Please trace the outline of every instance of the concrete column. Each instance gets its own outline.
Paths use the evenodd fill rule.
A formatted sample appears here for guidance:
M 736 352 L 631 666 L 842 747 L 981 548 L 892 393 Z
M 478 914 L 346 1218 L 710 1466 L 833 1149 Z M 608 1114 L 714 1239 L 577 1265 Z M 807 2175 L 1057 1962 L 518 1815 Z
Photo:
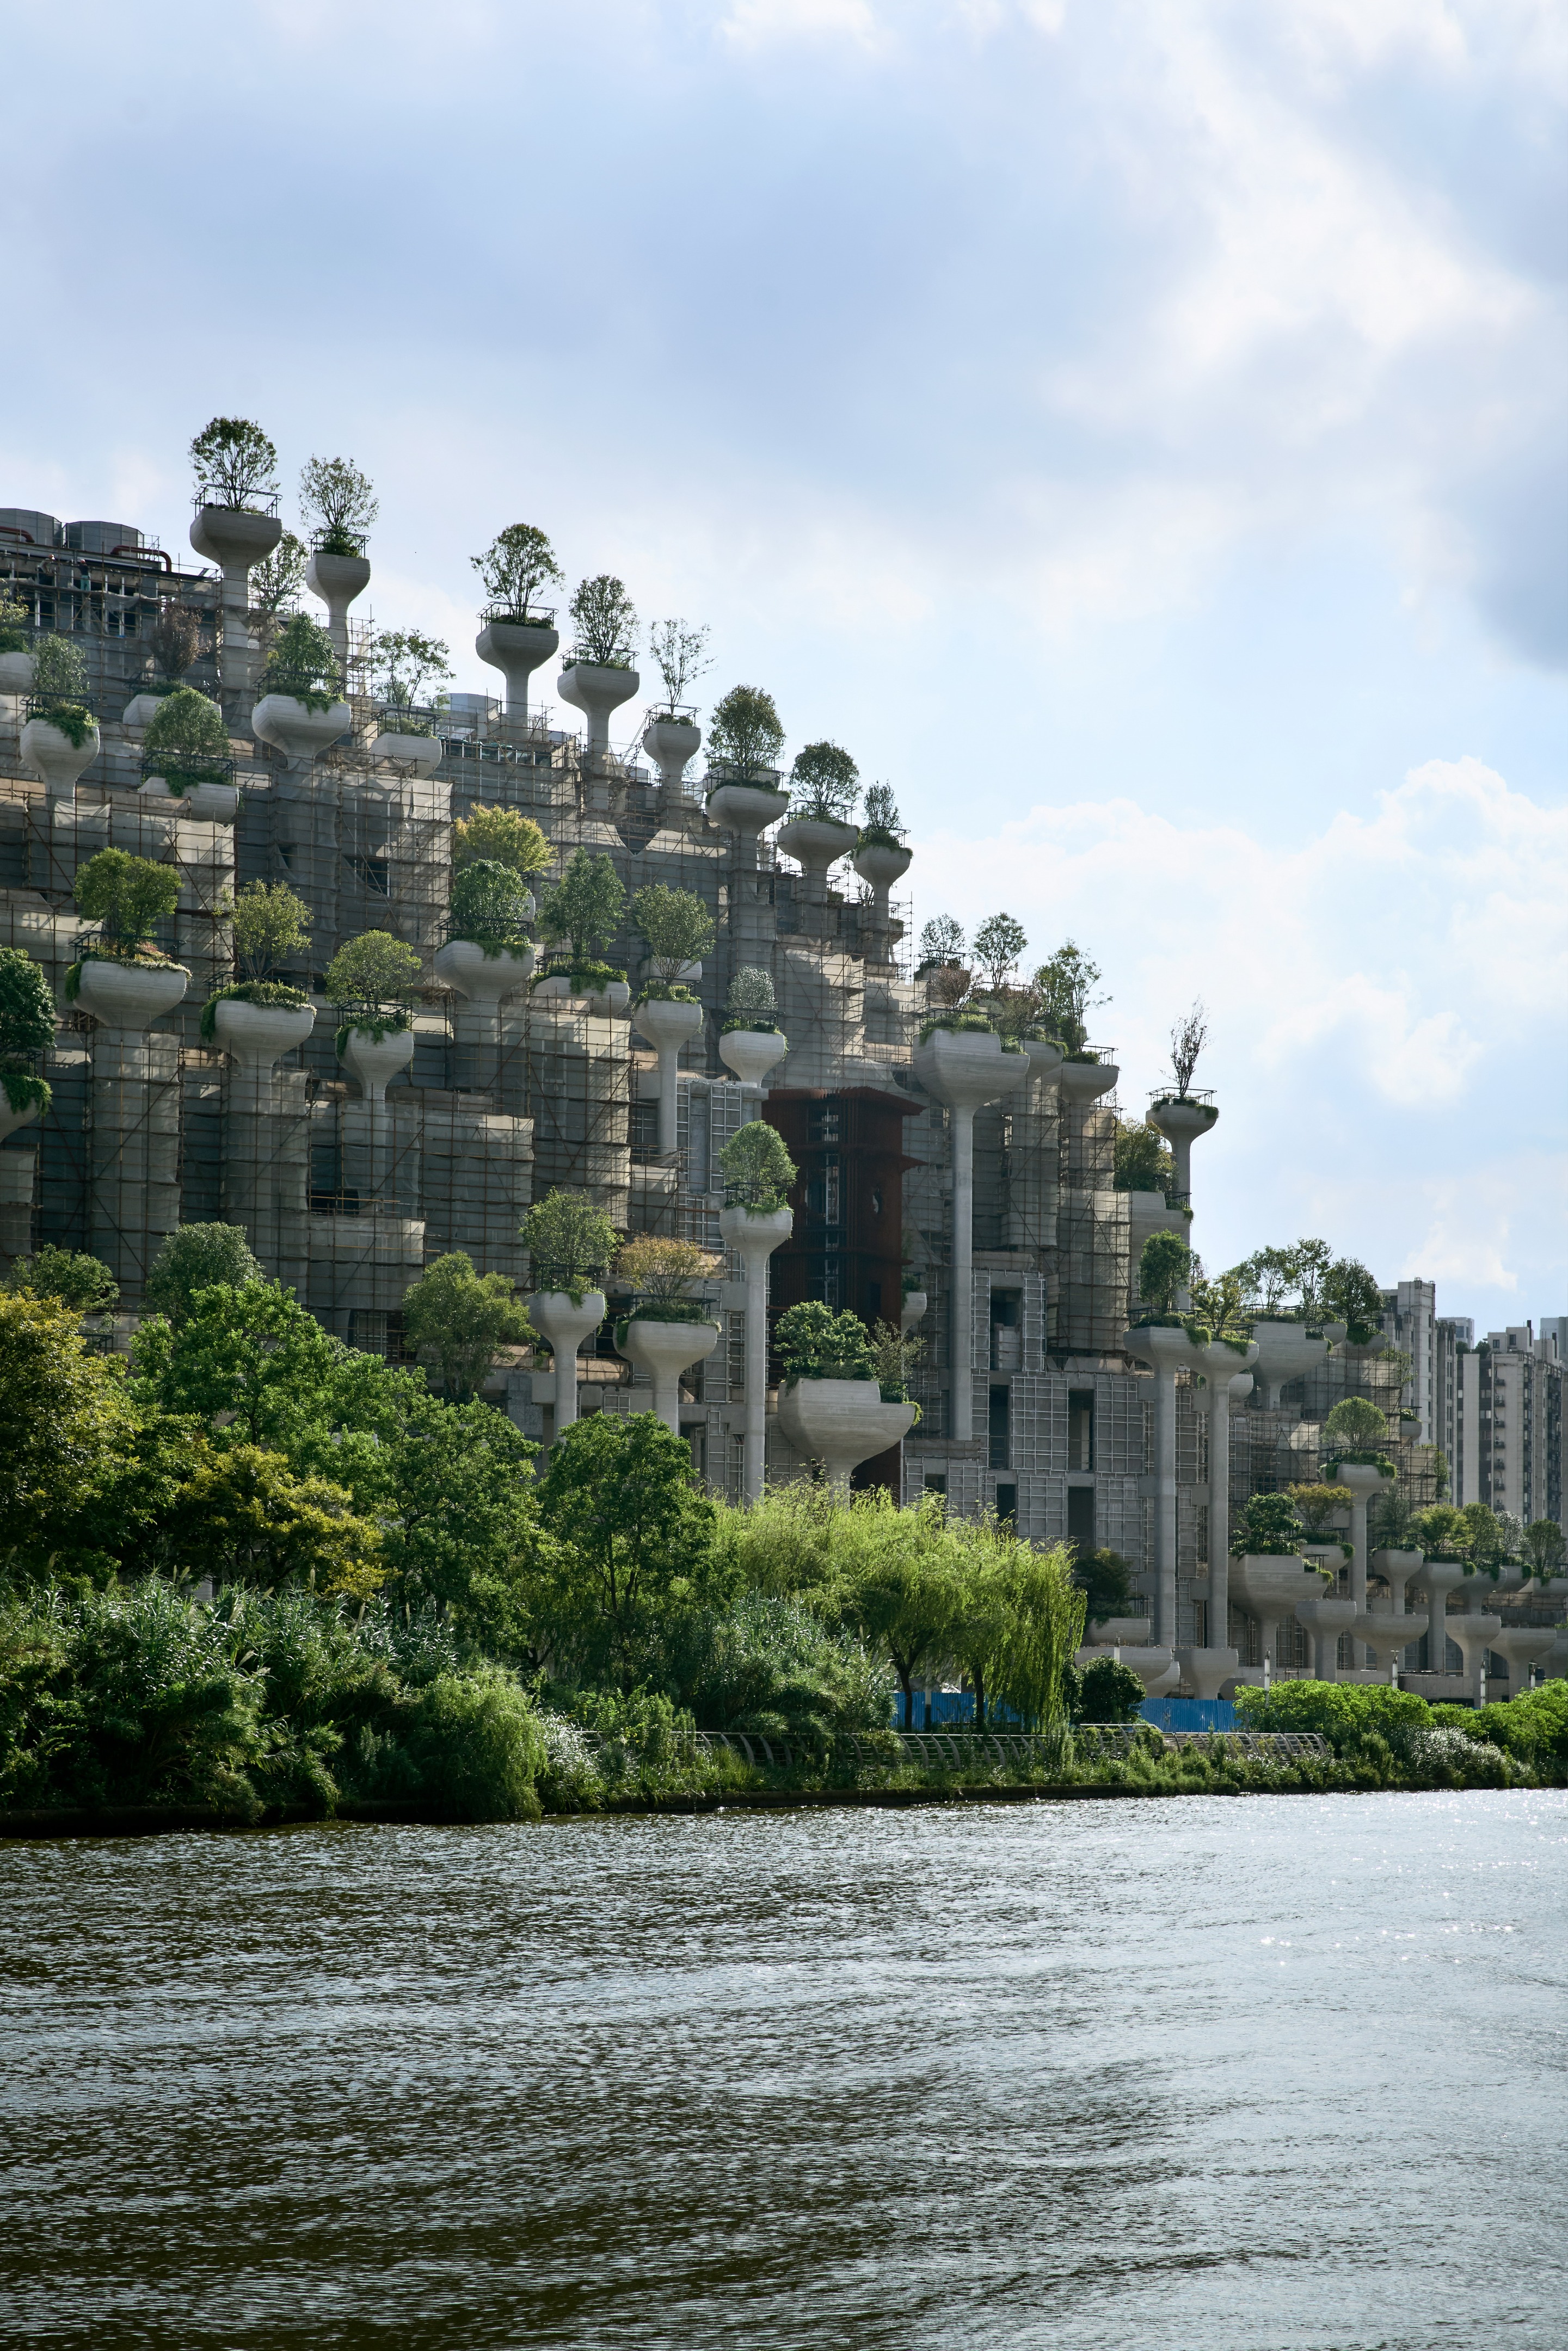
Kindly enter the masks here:
M 92 1035 L 90 1052 L 90 1251 L 108 1264 L 133 1303 L 162 1243 L 181 1224 L 179 1172 L 181 1116 L 178 1037 L 172 1034 L 99 1027 Z
M 676 1000 L 654 998 L 636 1008 L 632 1017 L 638 1032 L 654 1045 L 659 1054 L 660 1104 L 660 1155 L 673 1157 L 678 1146 L 677 1089 L 679 1057 L 682 1045 L 701 1032 L 704 1019 L 703 1007 Z
M 248 627 L 248 577 L 250 569 L 278 545 L 283 527 L 277 517 L 238 508 L 211 506 L 201 508 L 189 528 L 193 550 L 219 565 L 222 575 L 222 624 L 218 660 L 223 695 L 248 707 L 253 687 L 255 645 Z
M 632 1316 L 619 1351 L 637 1368 L 649 1374 L 653 1388 L 653 1410 L 674 1435 L 679 1436 L 679 1384 L 681 1373 L 714 1353 L 720 1332 L 714 1322 L 671 1322 L 640 1320 Z
M 370 582 L 371 566 L 363 556 L 344 556 L 319 550 L 310 556 L 306 569 L 306 584 L 328 606 L 327 630 L 341 669 L 346 670 L 348 656 L 348 608 Z
M 730 1207 L 720 1212 L 720 1233 L 726 1247 L 742 1256 L 746 1266 L 746 1333 L 743 1495 L 747 1503 L 759 1499 L 764 1488 L 768 1340 L 767 1308 L 768 1259 L 792 1233 L 792 1212 L 787 1207 L 769 1212 L 753 1212 L 742 1207 Z
M 1254 1374 L 1248 1369 L 1227 1376 L 1223 1354 L 1231 1354 L 1235 1363 L 1246 1360 L 1215 1345 L 1210 1350 L 1208 1433 L 1208 1608 L 1207 1646 L 1223 1648 L 1228 1646 L 1228 1574 L 1229 1569 L 1228 1510 L 1230 1484 L 1229 1432 L 1231 1410 L 1239 1407 L 1254 1386 Z
M 581 1343 L 603 1321 L 606 1311 L 605 1294 L 598 1290 L 586 1291 L 580 1306 L 564 1291 L 538 1292 L 528 1300 L 528 1311 L 530 1322 L 551 1343 L 554 1383 L 554 1437 L 578 1419 L 577 1354 Z
M 937 1029 L 914 1056 L 915 1074 L 929 1094 L 947 1106 L 950 1114 L 953 1219 L 950 1264 L 951 1383 L 951 1436 L 955 1442 L 967 1443 L 973 1438 L 973 1113 L 981 1104 L 1000 1099 L 1030 1081 L 1031 1065 L 1026 1053 L 1004 1054 L 999 1037 L 982 1031 L 955 1031 Z

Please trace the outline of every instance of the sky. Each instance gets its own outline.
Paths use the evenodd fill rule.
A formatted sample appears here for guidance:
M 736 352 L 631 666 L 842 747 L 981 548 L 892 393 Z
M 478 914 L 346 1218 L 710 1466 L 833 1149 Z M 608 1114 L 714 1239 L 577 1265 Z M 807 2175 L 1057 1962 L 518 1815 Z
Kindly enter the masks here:
M 1160 1081 L 1173 1021 L 1201 998 L 1220 1123 L 1195 1154 L 1195 1241 L 1211 1266 L 1310 1232 L 1489 1327 L 1568 1310 L 1563 1022 L 1568 974 L 1567 14 L 1557 0 L 246 0 L 138 9 L 22 0 L 7 19 L 7 257 L 14 358 L 0 386 L 0 502 L 134 523 L 181 547 L 189 517 L 188 440 L 214 413 L 254 415 L 277 442 L 288 486 L 311 454 L 352 455 L 375 479 L 374 619 L 444 636 L 461 689 L 498 684 L 471 652 L 478 590 L 468 559 L 510 520 L 546 528 L 570 578 L 618 573 L 646 620 L 677 615 L 712 628 L 708 700 L 741 679 L 773 691 L 793 745 L 829 736 L 894 788 L 911 835 L 915 918 L 1015 914 L 1038 960 L 1071 935 L 1105 972 L 1096 1038 L 1116 1047 L 1129 1108 Z

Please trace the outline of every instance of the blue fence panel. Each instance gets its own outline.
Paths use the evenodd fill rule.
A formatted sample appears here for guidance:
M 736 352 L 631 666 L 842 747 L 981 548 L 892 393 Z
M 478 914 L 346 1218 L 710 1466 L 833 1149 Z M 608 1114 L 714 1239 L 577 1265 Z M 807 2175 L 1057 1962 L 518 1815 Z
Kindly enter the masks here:
M 1146 1698 L 1140 1710 L 1142 1719 L 1166 1732 L 1232 1732 L 1238 1728 L 1234 1704 L 1227 1699 L 1205 1700 L 1175 1697 Z

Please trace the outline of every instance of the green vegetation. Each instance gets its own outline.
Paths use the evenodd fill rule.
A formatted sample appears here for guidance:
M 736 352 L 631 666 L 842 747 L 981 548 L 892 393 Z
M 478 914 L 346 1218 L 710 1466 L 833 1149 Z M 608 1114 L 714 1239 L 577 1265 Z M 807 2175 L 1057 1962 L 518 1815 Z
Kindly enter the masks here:
M 249 626 L 266 663 L 280 629 L 304 587 L 308 555 L 303 543 L 294 533 L 284 529 L 277 547 L 253 567 L 249 574 Z
M 314 518 L 317 552 L 355 558 L 362 554 L 364 538 L 380 510 L 370 478 L 350 460 L 340 457 L 323 460 L 313 455 L 302 469 L 300 478 L 300 503 L 305 513 Z
M 1386 1416 L 1367 1398 L 1353 1395 L 1342 1398 L 1332 1409 L 1323 1425 L 1322 1443 L 1325 1468 L 1340 1461 L 1375 1466 L 1391 1479 L 1396 1471 L 1384 1448 L 1389 1440 Z
M 343 684 L 337 654 L 328 632 L 307 614 L 295 612 L 281 623 L 272 642 L 262 677 L 260 693 L 292 697 L 312 712 L 327 712 L 340 700 Z
M 447 643 L 412 630 L 378 632 L 371 643 L 369 666 L 371 679 L 390 713 L 405 720 L 411 708 L 420 704 L 426 688 L 453 675 Z M 430 732 L 424 722 L 411 722 L 399 731 Z
M 706 626 L 692 627 L 678 618 L 652 623 L 649 638 L 650 650 L 662 678 L 664 693 L 662 716 L 673 718 L 685 705 L 687 687 L 712 664 L 706 653 L 710 632 Z
M 1079 1705 L 1081 1719 L 1095 1724 L 1114 1725 L 1132 1723 L 1138 1719 L 1145 1695 L 1142 1678 L 1129 1667 L 1112 1656 L 1095 1658 L 1083 1671 Z
M 859 846 L 876 845 L 897 849 L 904 847 L 902 820 L 892 788 L 883 781 L 868 786 L 864 795 L 864 820 L 860 830 Z
M 371 931 L 343 944 L 329 964 L 323 983 L 324 993 L 343 1015 L 338 1048 L 341 1053 L 350 1029 L 379 1040 L 389 1031 L 408 1026 L 408 1003 L 423 983 L 423 967 L 417 951 L 384 931 Z
M 213 502 L 233 509 L 251 509 L 254 500 L 272 498 L 277 492 L 276 446 L 259 425 L 246 419 L 216 417 L 193 437 L 189 450 L 197 492 L 213 494 Z
M 533 1287 L 537 1292 L 563 1292 L 580 1306 L 588 1290 L 602 1281 L 620 1246 L 620 1236 L 611 1220 L 585 1194 L 558 1187 L 529 1209 L 519 1230 L 531 1261 Z
M 870 1380 L 877 1375 L 867 1332 L 861 1319 L 849 1310 L 836 1314 L 822 1302 L 807 1301 L 791 1307 L 779 1317 L 773 1341 L 782 1364 L 788 1385 L 803 1379 Z
M 508 1277 L 494 1272 L 477 1276 L 469 1255 L 459 1250 L 434 1259 L 402 1296 L 404 1335 L 418 1355 L 435 1368 L 441 1392 L 457 1401 L 469 1401 L 483 1384 L 500 1347 L 528 1344 L 536 1337 Z
M 530 611 L 534 597 L 547 585 L 564 583 L 564 576 L 547 534 L 534 526 L 520 523 L 504 528 L 483 554 L 470 558 L 472 566 L 479 572 L 488 597 L 499 610 L 498 616 L 521 626 L 546 626 L 545 617 Z
M 1298 1552 L 1305 1531 L 1292 1499 L 1281 1494 L 1256 1494 L 1249 1498 L 1241 1510 L 1238 1530 L 1229 1545 L 1231 1556 L 1288 1555 Z
M 244 977 L 217 989 L 204 1007 L 200 1025 L 202 1037 L 210 1043 L 216 1039 L 216 1014 L 219 1002 L 232 998 L 265 1007 L 303 1008 L 309 1000 L 303 990 L 273 978 L 276 967 L 306 955 L 310 940 L 310 917 L 308 904 L 284 882 L 269 884 L 256 881 L 243 887 L 232 909 L 231 926 L 235 955 Z
M 119 1300 L 119 1287 L 109 1267 L 95 1257 L 43 1243 L 33 1255 L 13 1260 L 4 1286 L 13 1291 L 30 1291 L 37 1298 L 57 1301 L 71 1308 L 78 1315 L 110 1311 Z
M 771 787 L 786 737 L 772 695 L 764 689 L 744 684 L 732 688 L 714 707 L 709 725 L 707 748 L 710 767 L 719 773 L 719 780 L 763 782 Z
M 1174 1163 L 1168 1144 L 1157 1130 L 1145 1123 L 1118 1122 L 1114 1145 L 1113 1184 L 1116 1189 L 1156 1193 L 1169 1199 L 1175 1188 Z
M 480 945 L 487 957 L 497 957 L 504 951 L 521 952 L 527 948 L 526 926 L 533 904 L 525 882 L 510 864 L 496 860 L 475 860 L 461 866 L 453 876 L 447 935 L 454 940 L 465 940 Z
M 712 950 L 716 935 L 714 915 L 697 893 L 653 883 L 639 890 L 632 900 L 632 914 L 648 945 L 650 964 L 657 977 L 670 982 L 676 980 L 685 966 L 698 961 Z
M 740 967 L 730 982 L 723 1032 L 739 1028 L 768 1033 L 779 1034 L 776 995 L 771 976 L 761 967 Z
M 453 864 L 457 871 L 475 862 L 496 862 L 507 866 L 525 881 L 547 868 L 554 854 L 546 834 L 535 820 L 500 806 L 488 807 L 477 804 L 468 819 L 456 820 L 453 827 Z
M 636 612 L 622 580 L 606 573 L 583 581 L 575 591 L 569 607 L 576 629 L 572 660 L 600 666 L 632 668 L 639 625 Z
M 723 1259 L 692 1241 L 643 1233 L 624 1242 L 614 1268 L 619 1280 L 638 1294 L 630 1312 L 617 1311 L 616 1344 L 622 1344 L 630 1320 L 677 1322 L 711 1322 L 716 1319 L 706 1305 L 690 1294 L 695 1282 L 711 1283 L 722 1271 Z
M 1037 1007 L 1037 1018 L 1046 1035 L 1057 1039 L 1069 1054 L 1083 1052 L 1087 1046 L 1087 1018 L 1089 1011 L 1110 999 L 1094 994 L 1103 976 L 1101 968 L 1071 938 L 1037 969 L 1030 983 Z
M 0 653 L 15 653 L 27 651 L 31 617 L 29 608 L 4 590 L 0 590 Z
M 179 902 L 180 874 L 169 866 L 111 848 L 99 852 L 78 871 L 73 893 L 82 915 L 99 925 L 98 938 L 79 945 L 78 961 L 68 969 L 65 989 L 68 1001 L 76 1001 L 83 961 L 94 956 L 136 964 L 176 968 L 148 935 L 155 925 L 172 916 Z
M 548 889 L 540 901 L 538 920 L 541 935 L 549 943 L 568 942 L 571 968 L 574 973 L 591 961 L 593 950 L 608 942 L 622 922 L 626 893 L 608 853 L 592 856 L 580 847 L 574 852 L 560 879 Z
M 148 1309 L 178 1325 L 186 1322 L 198 1293 L 219 1283 L 236 1288 L 266 1279 L 261 1266 L 251 1250 L 243 1227 L 214 1221 L 183 1226 L 164 1239 L 148 1274 L 145 1299 Z
M 35 1105 L 41 1113 L 47 1110 L 52 1100 L 52 1088 L 28 1066 L 55 1042 L 56 1011 L 43 969 L 21 949 L 0 946 L 0 1081 L 8 1108 L 15 1113 Z
M 143 772 L 159 772 L 176 796 L 203 782 L 225 783 L 230 780 L 229 737 L 218 705 L 192 687 L 179 686 L 162 699 L 143 738 Z
M 86 703 L 88 683 L 86 659 L 80 647 L 63 635 L 51 632 L 37 637 L 33 651 L 33 697 L 43 706 L 40 715 L 70 740 L 75 747 L 83 747 L 96 730 L 96 723 Z
M 1168 1316 L 1175 1312 L 1179 1293 L 1187 1286 L 1193 1257 L 1189 1247 L 1176 1234 L 1163 1229 L 1148 1236 L 1140 1252 L 1138 1276 L 1139 1293 L 1154 1314 Z
M 758 1213 L 773 1213 L 786 1205 L 788 1193 L 799 1173 L 778 1130 L 760 1119 L 742 1126 L 719 1151 L 719 1165 L 725 1180 L 727 1202 Z
M 850 824 L 858 793 L 859 766 L 846 750 L 829 741 L 823 740 L 805 746 L 794 760 L 791 772 L 792 815 L 815 820 Z
M 988 990 L 994 994 L 1004 990 L 1029 942 L 1023 925 L 1004 911 L 988 917 L 977 928 L 973 942 L 973 956 L 981 972 Z

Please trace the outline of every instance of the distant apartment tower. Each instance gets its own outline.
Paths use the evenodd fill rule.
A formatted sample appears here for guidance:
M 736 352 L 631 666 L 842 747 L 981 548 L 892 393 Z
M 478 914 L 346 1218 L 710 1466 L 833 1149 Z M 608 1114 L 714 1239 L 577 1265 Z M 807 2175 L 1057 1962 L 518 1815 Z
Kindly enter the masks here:
M 1451 1400 L 1451 1444 L 1438 1438 L 1451 1463 L 1452 1498 L 1460 1506 L 1479 1500 L 1526 1523 L 1543 1517 L 1562 1522 L 1563 1499 L 1563 1364 L 1556 1329 L 1538 1336 L 1528 1322 L 1490 1333 L 1479 1344 L 1455 1344 L 1448 1386 Z
M 1437 1431 L 1437 1322 L 1435 1282 L 1415 1279 L 1401 1280 L 1396 1288 L 1383 1292 L 1382 1327 L 1390 1343 L 1411 1357 L 1412 1369 L 1405 1392 L 1406 1405 L 1417 1415 L 1412 1432 L 1414 1441 L 1424 1444 L 1440 1443 Z

